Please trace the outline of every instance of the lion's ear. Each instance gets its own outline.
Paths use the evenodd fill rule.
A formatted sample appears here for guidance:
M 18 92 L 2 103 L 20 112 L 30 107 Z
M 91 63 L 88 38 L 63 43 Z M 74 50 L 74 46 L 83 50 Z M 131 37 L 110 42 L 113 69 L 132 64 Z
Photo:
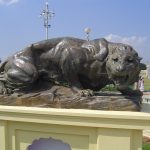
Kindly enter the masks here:
M 101 44 L 100 45 L 100 49 L 98 53 L 94 55 L 94 59 L 95 59 L 102 62 L 103 61 L 107 58 L 108 52 L 108 48 L 105 46 Z

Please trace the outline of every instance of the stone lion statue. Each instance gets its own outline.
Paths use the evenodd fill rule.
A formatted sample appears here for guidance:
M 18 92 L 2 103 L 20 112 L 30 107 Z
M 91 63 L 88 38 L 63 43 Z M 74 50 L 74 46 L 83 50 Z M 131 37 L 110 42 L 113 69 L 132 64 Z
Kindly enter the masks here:
M 84 95 L 92 95 L 92 91 L 99 90 L 107 85 L 111 83 L 115 84 L 118 90 L 127 95 L 141 95 L 140 91 L 135 91 L 130 89 L 129 86 L 138 80 L 140 71 L 142 69 L 142 65 L 140 62 L 141 58 L 139 57 L 137 52 L 130 46 L 125 44 L 108 42 L 106 39 L 102 38 L 89 41 L 84 40 L 70 37 L 64 37 L 60 38 L 57 38 L 46 40 L 32 44 L 19 52 L 10 57 L 0 65 L 0 94 L 7 94 L 12 93 L 17 89 L 32 87 L 39 79 L 45 81 L 50 81 L 56 84 L 60 84 L 64 82 L 71 86 L 74 92 L 78 92 Z

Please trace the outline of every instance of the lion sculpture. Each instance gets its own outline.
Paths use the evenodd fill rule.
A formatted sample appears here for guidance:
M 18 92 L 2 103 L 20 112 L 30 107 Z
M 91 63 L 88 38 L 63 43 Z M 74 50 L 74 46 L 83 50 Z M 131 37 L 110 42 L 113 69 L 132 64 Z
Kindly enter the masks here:
M 140 72 L 142 68 L 142 64 L 140 62 L 141 58 L 139 57 L 137 52 L 130 46 L 125 44 L 108 42 L 105 38 L 88 41 L 80 39 L 68 37 L 63 37 L 61 38 L 57 38 L 46 40 L 32 44 L 19 52 L 10 57 L 0 65 L 0 94 L 8 94 L 12 93 L 16 89 L 20 89 L 26 87 L 30 87 L 34 85 L 38 80 L 48 80 L 54 83 L 59 84 L 66 82 L 70 85 L 74 92 L 77 92 L 83 95 L 92 95 L 92 91 L 99 90 L 107 85 L 112 83 L 116 85 L 117 89 L 121 92 L 126 95 L 141 95 L 141 92 L 136 90 L 131 90 L 129 86 L 138 80 Z

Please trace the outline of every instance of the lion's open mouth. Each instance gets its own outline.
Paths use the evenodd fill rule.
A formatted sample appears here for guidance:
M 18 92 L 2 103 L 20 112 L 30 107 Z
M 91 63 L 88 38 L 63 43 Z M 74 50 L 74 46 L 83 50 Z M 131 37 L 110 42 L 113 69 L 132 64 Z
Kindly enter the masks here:
M 113 82 L 117 85 L 119 85 L 122 84 L 120 85 L 127 83 L 128 79 L 129 79 L 129 75 L 116 75 L 112 76 L 112 78 Z

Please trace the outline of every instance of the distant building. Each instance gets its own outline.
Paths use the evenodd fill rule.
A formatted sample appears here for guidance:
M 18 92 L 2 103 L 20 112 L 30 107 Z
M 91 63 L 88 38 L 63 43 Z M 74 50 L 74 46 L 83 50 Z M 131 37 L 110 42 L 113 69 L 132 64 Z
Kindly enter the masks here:
M 149 80 L 150 78 L 150 65 L 147 65 L 147 76 Z
M 145 78 L 146 78 L 150 79 L 150 65 L 147 65 L 146 68 L 148 69 L 144 70 L 141 70 L 140 75 L 141 76 Z
M 140 75 L 141 76 L 145 78 L 148 78 L 148 71 L 146 70 L 141 70 Z

